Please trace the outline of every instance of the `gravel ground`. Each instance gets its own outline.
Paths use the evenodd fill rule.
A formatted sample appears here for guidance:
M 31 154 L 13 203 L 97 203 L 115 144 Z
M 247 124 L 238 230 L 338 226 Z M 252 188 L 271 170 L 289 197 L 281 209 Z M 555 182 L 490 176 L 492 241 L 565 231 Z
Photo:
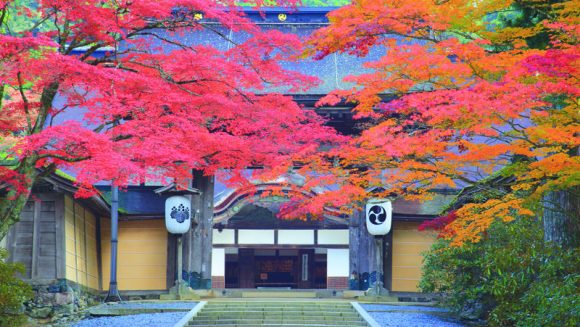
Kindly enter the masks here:
M 392 305 L 370 304 L 361 305 L 367 312 L 376 311 L 391 311 L 389 310 L 398 311 L 413 311 L 434 312 L 449 312 L 449 310 L 444 308 L 433 307 L 427 306 L 412 306 Z
M 435 315 L 432 313 L 446 313 L 447 310 L 440 308 L 417 306 L 398 306 L 386 305 L 364 304 L 362 306 L 375 320 L 378 324 L 384 327 L 462 327 L 463 325 L 456 321 Z
M 178 309 L 191 310 L 198 302 L 124 302 L 120 303 L 114 304 L 114 308 L 125 309 Z
M 171 327 L 185 315 L 190 310 L 198 303 L 196 302 L 127 302 L 110 305 L 111 308 L 128 310 L 135 309 L 182 309 L 184 312 L 153 313 L 149 314 L 141 314 L 107 317 L 101 317 L 89 318 L 81 321 L 74 325 L 74 327 L 148 327 L 152 326 L 159 327 Z
M 73 326 L 75 327 L 149 327 L 153 326 L 158 327 L 171 327 L 183 317 L 187 312 L 173 312 L 171 313 L 164 313 L 144 314 L 110 317 L 102 317 L 82 320 Z

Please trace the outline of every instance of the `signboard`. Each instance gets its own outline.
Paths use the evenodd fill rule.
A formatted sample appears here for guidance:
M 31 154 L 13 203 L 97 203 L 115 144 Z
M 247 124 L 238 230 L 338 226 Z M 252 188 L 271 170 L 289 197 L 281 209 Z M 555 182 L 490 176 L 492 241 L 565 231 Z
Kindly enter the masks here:
M 384 235 L 388 234 L 391 229 L 392 221 L 392 204 L 390 200 L 386 199 L 371 199 L 366 205 L 366 224 L 368 232 L 372 235 Z
M 166 199 L 165 206 L 165 224 L 168 231 L 173 234 L 184 234 L 190 229 L 191 225 L 191 214 L 190 201 L 187 197 L 181 196 L 172 196 Z

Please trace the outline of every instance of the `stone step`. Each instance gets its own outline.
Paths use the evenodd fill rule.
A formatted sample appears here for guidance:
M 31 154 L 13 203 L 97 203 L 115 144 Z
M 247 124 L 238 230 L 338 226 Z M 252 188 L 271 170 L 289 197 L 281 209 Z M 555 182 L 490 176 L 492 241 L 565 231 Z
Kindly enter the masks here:
M 213 301 L 207 305 L 224 305 L 228 306 L 233 305 L 233 306 L 238 305 L 254 305 L 267 306 L 286 305 L 309 306 L 349 306 L 349 304 L 345 302 L 315 302 L 293 301 L 271 301 L 265 302 L 259 301 L 261 302 L 255 301 L 225 301 L 221 302 L 217 301 Z
M 314 292 L 306 292 L 284 291 L 246 291 L 248 292 L 242 292 L 241 298 L 246 298 L 316 298 L 318 293 Z
M 279 317 L 258 317 L 254 316 L 246 317 L 222 316 L 224 317 L 202 316 L 198 316 L 195 320 L 212 320 L 216 321 L 231 320 L 258 320 L 262 321 L 267 320 L 271 321 L 276 320 L 284 321 L 289 320 L 301 321 L 308 320 L 331 321 L 361 321 L 361 318 L 357 316 L 333 317 L 297 317 L 293 316 Z
M 199 325 L 189 325 L 187 326 L 206 327 L 216 327 L 220 326 L 235 327 L 255 327 L 259 326 L 264 327 L 281 327 L 279 326 L 288 327 L 346 327 L 344 326 L 351 327 L 368 327 L 367 323 L 358 325 L 352 325 L 348 323 L 342 324 L 338 323 L 328 324 L 310 324 L 290 323 L 286 323 L 282 324 L 278 323 L 268 324 L 262 324 L 258 325 L 252 324 L 221 324 L 209 323 L 211 324 Z
M 342 316 L 319 316 L 321 317 L 313 316 L 300 316 L 253 316 L 232 316 L 224 315 L 220 316 L 202 315 L 198 315 L 196 319 L 199 320 L 213 320 L 217 321 L 224 320 L 241 320 L 245 319 L 260 320 L 292 320 L 299 321 L 310 320 L 331 321 L 356 320 L 360 320 L 360 317 L 356 315 Z
M 219 313 L 244 313 L 249 312 L 262 315 L 266 314 L 269 315 L 286 315 L 290 314 L 303 315 L 321 315 L 329 313 L 331 314 L 340 313 L 357 313 L 352 310 L 331 310 L 333 311 L 325 310 L 299 310 L 295 309 L 279 310 L 264 310 L 253 308 L 247 308 L 249 309 L 221 310 L 215 310 L 211 309 L 207 310 L 204 310 L 204 313 L 212 313 L 210 314 Z
M 301 323 L 293 322 L 283 323 L 279 322 L 249 323 L 240 322 L 238 323 L 228 323 L 210 322 L 205 323 L 196 324 L 190 324 L 186 326 L 194 326 L 198 327 L 203 326 L 227 326 L 231 327 L 236 326 L 289 326 L 337 326 L 360 327 L 368 327 L 368 324 L 364 323 L 338 322 L 321 323 L 317 322 L 307 322 Z
M 205 319 L 195 319 L 190 322 L 189 325 L 194 325 L 215 323 L 220 324 L 238 324 L 242 323 L 247 324 L 255 324 L 257 325 L 279 323 L 280 324 L 287 324 L 291 323 L 300 324 L 334 324 L 339 323 L 357 326 L 361 324 L 366 326 L 366 323 L 360 319 L 334 320 L 308 319 L 239 319 L 225 319 L 221 320 Z
M 206 306 L 209 308 L 221 308 L 219 309 L 228 308 L 304 308 L 319 309 L 323 308 L 334 309 L 334 308 L 339 309 L 344 309 L 353 308 L 349 305 L 304 305 L 288 304 L 280 303 L 263 305 L 259 304 L 253 304 L 247 303 L 249 304 L 225 305 L 215 305 L 211 304 Z
M 210 301 L 197 315 L 189 321 L 188 325 L 197 327 L 210 326 L 244 327 L 248 326 L 283 326 L 336 327 L 340 326 L 359 327 L 369 327 L 366 322 L 353 307 L 350 303 L 343 302 L 283 301 L 259 301 L 225 302 Z
M 198 317 L 211 317 L 215 319 L 219 319 L 221 317 L 260 317 L 258 318 L 267 317 L 326 317 L 330 318 L 349 317 L 358 317 L 358 314 L 355 312 L 330 312 L 312 313 L 296 312 L 274 313 L 266 313 L 257 311 L 235 312 L 207 312 L 203 311 L 198 314 Z
M 334 311 L 352 311 L 352 307 L 331 307 L 327 308 L 307 307 L 257 307 L 253 306 L 243 307 L 217 307 L 209 306 L 203 309 L 205 310 L 216 311 L 242 311 L 246 310 L 265 311 L 273 312 L 292 311 L 318 312 L 323 311 L 331 312 Z

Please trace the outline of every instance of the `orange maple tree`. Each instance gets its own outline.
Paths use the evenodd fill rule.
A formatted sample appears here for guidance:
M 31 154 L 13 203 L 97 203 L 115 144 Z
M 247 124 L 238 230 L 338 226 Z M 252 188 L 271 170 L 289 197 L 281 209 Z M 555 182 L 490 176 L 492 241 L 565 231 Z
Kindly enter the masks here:
M 319 59 L 333 53 L 346 53 L 367 58 L 364 72 L 346 79 L 354 85 L 351 89 L 337 90 L 322 99 L 321 104 L 334 104 L 340 101 L 354 102 L 357 115 L 371 120 L 373 125 L 347 145 L 328 153 L 308 166 L 333 173 L 312 179 L 307 186 L 324 184 L 333 190 L 313 199 L 296 201 L 287 206 L 284 214 L 288 216 L 321 213 L 325 206 L 342 206 L 369 198 L 368 189 L 382 187 L 371 196 L 379 197 L 401 197 L 420 200 L 430 199 L 437 189 L 476 186 L 487 196 L 484 200 L 466 204 L 454 213 L 455 219 L 443 229 L 442 236 L 453 238 L 454 244 L 478 240 L 494 219 L 511 220 L 517 216 L 538 214 L 537 205 L 548 192 L 572 188 L 580 184 L 580 159 L 576 152 L 580 142 L 580 120 L 578 104 L 578 1 L 499 1 L 439 0 L 397 1 L 358 0 L 329 14 L 330 25 L 315 32 L 310 41 L 310 54 Z M 496 188 L 485 182 L 500 176 L 510 177 L 503 188 Z M 377 51 L 385 53 L 378 57 L 368 55 Z

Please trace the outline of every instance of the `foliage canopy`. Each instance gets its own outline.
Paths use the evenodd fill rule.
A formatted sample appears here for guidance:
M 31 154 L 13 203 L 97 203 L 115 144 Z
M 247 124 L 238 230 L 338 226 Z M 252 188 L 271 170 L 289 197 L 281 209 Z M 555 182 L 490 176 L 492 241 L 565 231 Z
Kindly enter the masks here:
M 58 168 L 74 172 L 80 196 L 88 196 L 95 193 L 93 185 L 106 179 L 119 186 L 167 177 L 179 179 L 191 177 L 191 169 L 203 170 L 208 176 L 223 168 L 229 172 L 231 182 L 244 183 L 243 168 L 260 165 L 267 176 L 275 176 L 287 171 L 294 161 L 316 152 L 319 145 L 338 142 L 342 139 L 324 125 L 321 118 L 300 108 L 290 97 L 267 91 L 272 88 L 281 88 L 292 94 L 316 84 L 317 79 L 282 68 L 281 63 L 292 59 L 302 48 L 297 36 L 274 31 L 263 31 L 249 20 L 235 1 L 166 0 L 162 1 L 78 1 L 66 0 L 32 1 L 1 0 L 0 5 L 0 89 L 2 96 L 0 115 L 1 151 L 17 162 L 12 167 L 0 167 L 0 180 L 9 191 L 8 199 L 0 203 L 0 239 L 18 217 L 18 213 L 39 174 L 38 169 L 50 172 Z M 204 34 L 212 34 L 228 46 L 220 47 L 197 40 Z M 296 1 L 278 1 L 280 5 L 294 6 Z M 265 1 L 251 1 L 257 7 L 264 6 Z M 221 29 L 231 30 L 236 37 L 222 33 Z
M 383 186 L 384 192 L 373 194 L 379 197 L 401 196 L 424 201 L 439 189 L 474 186 L 497 195 L 482 202 L 465 205 L 455 213 L 458 217 L 442 233 L 456 244 L 479 240 L 494 219 L 510 221 L 517 216 L 532 216 L 538 212 L 536 205 L 545 194 L 557 190 L 568 189 L 580 184 L 580 157 L 576 155 L 580 140 L 580 113 L 578 103 L 578 30 L 579 10 L 577 1 L 485 1 L 455 0 L 383 1 L 358 0 L 329 14 L 330 25 L 317 31 L 310 40 L 309 53 L 319 59 L 334 53 L 347 53 L 366 58 L 366 72 L 345 78 L 354 85 L 351 89 L 337 90 L 325 97 L 320 104 L 335 104 L 343 101 L 355 103 L 358 115 L 372 121 L 359 137 L 310 165 L 331 172 L 334 177 L 313 179 L 310 185 L 327 184 L 338 190 L 311 200 L 298 199 L 285 209 L 288 216 L 320 212 L 328 205 L 341 206 L 368 198 L 367 190 Z M 507 189 L 492 189 L 482 180 L 509 165 L 502 173 L 516 178 L 509 180 Z M 374 61 L 367 56 L 371 50 L 379 49 L 385 53 Z M 396 98 L 387 102 L 384 98 Z

